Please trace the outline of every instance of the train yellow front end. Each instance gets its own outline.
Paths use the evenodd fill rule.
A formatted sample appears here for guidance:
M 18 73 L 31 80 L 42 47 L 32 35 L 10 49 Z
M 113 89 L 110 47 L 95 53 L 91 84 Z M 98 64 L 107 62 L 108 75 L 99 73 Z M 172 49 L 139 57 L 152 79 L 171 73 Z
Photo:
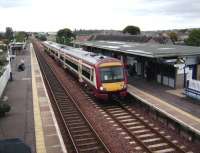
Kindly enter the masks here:
M 118 60 L 114 61 L 110 61 L 101 63 L 98 65 L 97 81 L 98 80 L 97 84 L 97 88 L 100 90 L 97 90 L 96 95 L 98 97 L 105 100 L 110 98 L 117 97 L 125 97 L 127 94 L 127 78 L 123 64 Z

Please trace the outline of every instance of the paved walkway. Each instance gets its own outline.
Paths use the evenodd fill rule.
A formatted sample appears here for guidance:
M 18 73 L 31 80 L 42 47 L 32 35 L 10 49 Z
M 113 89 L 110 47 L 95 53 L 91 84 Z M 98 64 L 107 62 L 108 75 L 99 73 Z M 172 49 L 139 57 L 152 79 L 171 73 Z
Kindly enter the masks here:
M 176 90 L 158 85 L 154 83 L 150 83 L 145 81 L 146 80 L 140 80 L 134 79 L 136 80 L 131 80 L 128 87 L 128 92 L 148 105 L 168 116 L 170 118 L 176 121 L 182 125 L 188 128 L 199 135 L 200 135 L 200 105 L 194 102 L 198 102 L 193 100 L 186 97 L 182 94 L 183 90 Z
M 200 101 L 195 100 L 184 95 L 184 89 L 174 89 L 160 85 L 154 82 L 149 82 L 143 79 L 135 78 L 133 79 L 129 79 L 129 83 L 138 89 L 145 92 L 162 100 L 186 112 L 190 113 L 190 114 L 199 118 L 200 118 Z
M 0 118 L 0 139 L 15 138 L 19 138 L 31 147 L 33 153 L 35 152 L 35 140 L 34 125 L 32 95 L 32 90 L 31 73 L 30 52 L 25 50 L 25 54 L 21 55 L 18 55 L 14 60 L 13 58 L 12 63 L 13 81 L 8 82 L 7 86 L 3 95 L 8 97 L 8 99 L 7 103 L 11 105 L 11 112 L 7 113 L 5 117 Z M 17 70 L 17 66 L 20 62 L 21 59 L 24 59 L 26 68 L 25 71 L 19 72 Z

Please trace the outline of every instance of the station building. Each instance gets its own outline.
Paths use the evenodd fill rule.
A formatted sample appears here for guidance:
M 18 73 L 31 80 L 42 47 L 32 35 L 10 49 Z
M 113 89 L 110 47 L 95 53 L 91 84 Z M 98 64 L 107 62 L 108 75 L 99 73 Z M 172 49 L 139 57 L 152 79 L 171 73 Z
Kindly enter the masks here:
M 189 79 L 193 79 L 200 80 L 200 47 L 183 46 L 168 44 L 168 45 L 149 43 L 122 42 L 120 41 L 97 41 L 88 41 L 82 42 L 74 41 L 74 47 L 80 47 L 88 51 L 97 53 L 101 53 L 101 54 L 118 58 L 122 60 L 127 69 L 129 77 L 140 77 L 150 81 L 158 82 L 160 84 L 174 88 L 182 88 L 186 86 L 186 81 Z
M 21 51 L 25 49 L 25 43 L 23 42 L 13 42 L 9 44 L 9 47 L 10 55 L 13 56 L 20 54 Z

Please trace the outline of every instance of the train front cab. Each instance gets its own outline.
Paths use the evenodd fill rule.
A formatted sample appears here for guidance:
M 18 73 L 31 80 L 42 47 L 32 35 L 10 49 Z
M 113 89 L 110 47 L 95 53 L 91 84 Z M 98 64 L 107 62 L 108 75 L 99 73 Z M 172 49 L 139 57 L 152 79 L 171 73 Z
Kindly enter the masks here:
M 114 97 L 121 97 L 119 98 L 126 97 L 127 95 L 127 78 L 123 64 L 120 62 L 108 62 L 110 63 L 105 63 L 99 64 L 99 65 L 96 70 L 97 74 L 97 89 L 95 93 L 95 96 L 101 99 L 106 100 L 111 99 Z

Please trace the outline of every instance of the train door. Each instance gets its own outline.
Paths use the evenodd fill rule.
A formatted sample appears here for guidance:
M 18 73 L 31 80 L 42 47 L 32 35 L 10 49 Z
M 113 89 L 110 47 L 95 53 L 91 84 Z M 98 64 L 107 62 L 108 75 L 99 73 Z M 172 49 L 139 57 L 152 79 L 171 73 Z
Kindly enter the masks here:
M 79 82 L 83 82 L 82 75 L 82 60 L 80 58 L 78 61 L 78 72 Z

